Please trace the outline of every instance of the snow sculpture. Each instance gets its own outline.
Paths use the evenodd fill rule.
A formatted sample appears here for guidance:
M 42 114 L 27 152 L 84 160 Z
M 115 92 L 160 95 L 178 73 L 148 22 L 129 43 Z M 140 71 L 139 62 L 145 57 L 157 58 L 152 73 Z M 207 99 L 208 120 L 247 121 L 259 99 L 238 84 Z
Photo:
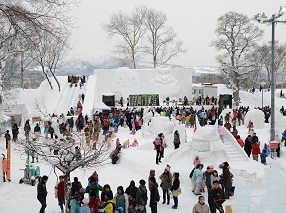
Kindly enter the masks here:
M 126 92 L 132 88 L 132 91 L 137 91 L 139 92 L 140 85 L 139 76 L 136 72 L 132 71 L 127 68 L 120 68 L 114 72 L 113 78 L 113 82 L 114 80 L 115 84 L 113 84 L 116 90 L 116 91 L 125 92 Z
M 142 133 L 143 137 L 149 136 L 154 137 L 155 137 L 160 133 L 164 133 L 165 136 L 173 133 L 174 125 L 169 119 L 168 117 L 163 117 L 158 114 L 155 114 L 154 117 L 151 117 L 151 121 L 147 127 L 147 124 L 148 122 L 144 124 L 143 135 Z M 145 114 L 145 119 L 143 118 L 145 120 L 147 116 L 148 118 L 149 113 L 148 112 L 146 116 Z
M 206 126 L 202 127 L 200 125 L 197 125 L 197 128 L 195 133 L 193 134 L 192 139 L 193 149 L 197 151 L 203 152 L 208 151 L 219 151 L 224 150 L 224 146 L 217 131 L 217 125 Z M 198 119 L 196 116 L 196 123 L 199 124 Z
M 177 96 L 180 90 L 180 88 L 178 85 L 178 81 L 172 74 L 170 70 L 166 70 L 162 69 L 163 70 L 159 70 L 156 74 L 156 76 L 149 81 L 149 90 L 151 94 L 152 92 L 152 88 L 156 87 L 156 90 L 160 92 L 158 93 L 165 95 L 165 97 L 164 98 L 168 96 Z
M 253 109 L 249 110 L 245 116 L 244 122 L 246 126 L 249 122 L 250 121 L 252 121 L 254 126 L 254 129 L 260 129 L 264 128 L 265 125 L 264 120 L 265 122 L 264 113 L 260 110 L 256 109 Z

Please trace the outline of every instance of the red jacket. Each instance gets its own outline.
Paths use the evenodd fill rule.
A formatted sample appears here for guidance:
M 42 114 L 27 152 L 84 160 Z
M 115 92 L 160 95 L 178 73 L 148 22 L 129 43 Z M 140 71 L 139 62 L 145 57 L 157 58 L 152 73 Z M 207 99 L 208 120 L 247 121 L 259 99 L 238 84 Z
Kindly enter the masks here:
M 57 199 L 58 198 L 65 198 L 64 183 L 65 182 L 60 182 L 56 185 L 55 190 Z
M 255 143 L 254 145 L 253 143 L 252 150 L 252 155 L 257 155 L 261 154 L 260 148 L 258 144 L 259 143 Z
M 236 139 L 239 145 L 242 147 L 244 146 L 244 143 L 242 139 L 240 138 L 238 139 Z

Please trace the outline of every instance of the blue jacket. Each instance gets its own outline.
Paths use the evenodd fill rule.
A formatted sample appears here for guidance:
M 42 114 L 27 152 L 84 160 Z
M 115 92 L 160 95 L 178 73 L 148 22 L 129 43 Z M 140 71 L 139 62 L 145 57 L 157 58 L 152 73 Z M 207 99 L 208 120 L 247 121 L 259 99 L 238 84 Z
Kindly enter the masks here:
M 71 205 L 70 209 L 70 213 L 80 213 L 80 201 L 73 199 L 70 201 L 70 207 Z

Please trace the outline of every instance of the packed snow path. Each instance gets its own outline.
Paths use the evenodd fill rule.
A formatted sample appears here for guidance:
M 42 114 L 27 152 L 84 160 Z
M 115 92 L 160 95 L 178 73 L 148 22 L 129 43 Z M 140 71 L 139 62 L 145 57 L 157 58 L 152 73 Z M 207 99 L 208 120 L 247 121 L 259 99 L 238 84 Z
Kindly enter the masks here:
M 223 138 L 224 142 L 225 152 L 227 156 L 230 161 L 236 161 L 247 160 L 249 159 L 247 155 L 244 150 L 240 146 L 237 142 L 236 140 L 230 132 L 224 127 L 223 128 Z
M 65 116 L 70 109 L 70 107 L 72 107 L 74 108 L 79 100 L 79 94 L 85 94 L 86 89 L 86 85 L 87 83 L 84 84 L 80 90 L 80 88 L 79 84 L 76 88 L 74 84 L 73 84 L 72 88 L 70 88 L 70 85 L 67 81 L 62 91 L 56 107 L 54 111 L 55 114 L 58 115 L 64 113 Z M 83 106 L 84 109 L 84 104 L 82 104 Z

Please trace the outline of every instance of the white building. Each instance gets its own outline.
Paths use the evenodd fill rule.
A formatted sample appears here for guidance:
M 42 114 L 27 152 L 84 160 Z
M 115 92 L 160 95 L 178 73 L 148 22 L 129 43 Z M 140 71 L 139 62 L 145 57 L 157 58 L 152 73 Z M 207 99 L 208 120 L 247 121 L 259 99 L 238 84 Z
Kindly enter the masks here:
M 146 94 L 158 94 L 161 103 L 168 97 L 172 98 L 174 97 L 178 99 L 187 96 L 188 100 L 192 100 L 192 75 L 193 69 L 137 69 L 121 68 L 119 69 L 101 69 L 95 70 L 94 74 L 96 78 L 94 105 L 102 101 L 102 95 L 105 93 L 111 93 L 115 94 L 115 100 L 119 100 L 122 96 L 125 103 L 129 95 Z

